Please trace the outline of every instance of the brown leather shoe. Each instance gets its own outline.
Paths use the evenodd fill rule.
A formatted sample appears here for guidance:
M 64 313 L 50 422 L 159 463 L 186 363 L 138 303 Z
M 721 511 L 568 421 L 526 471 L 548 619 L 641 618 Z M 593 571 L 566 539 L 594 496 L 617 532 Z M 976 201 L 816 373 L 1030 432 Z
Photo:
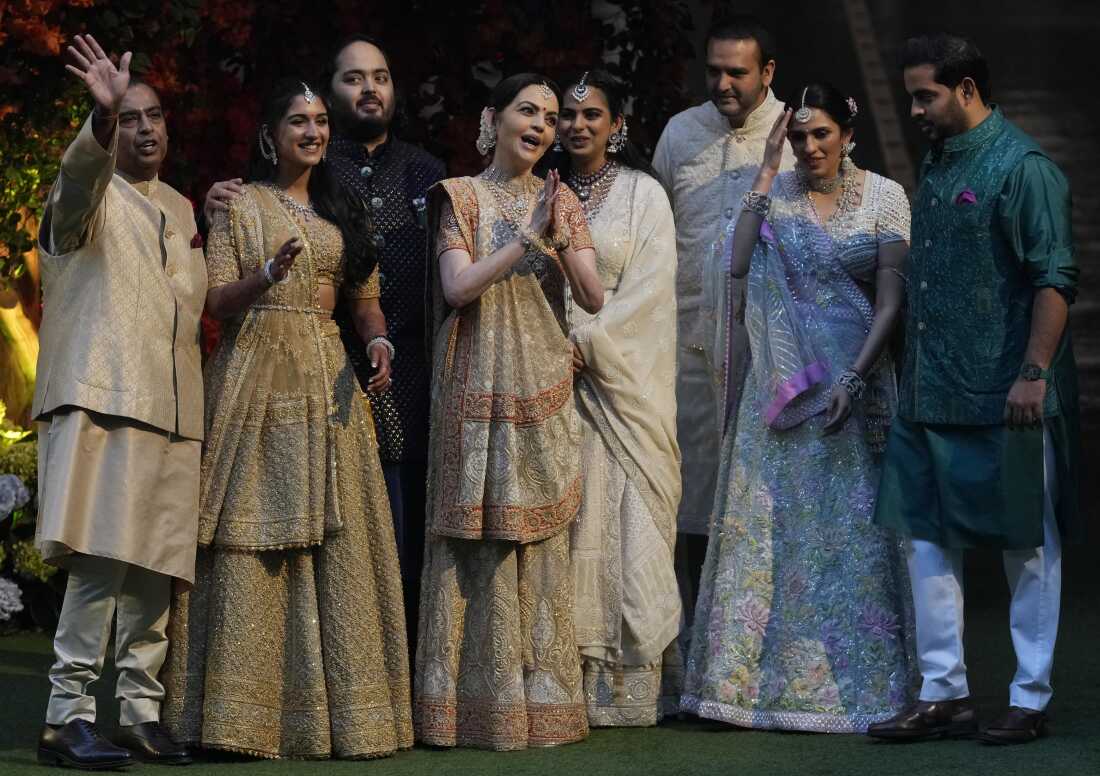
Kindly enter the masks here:
M 981 731 L 979 738 L 983 743 L 999 745 L 1029 743 L 1047 735 L 1045 712 L 1014 706 L 1010 706 L 1006 713 Z
M 114 738 L 116 744 L 130 751 L 135 759 L 144 762 L 173 765 L 187 765 L 194 760 L 188 748 L 174 742 L 159 722 L 148 722 L 125 726 L 120 726 Z
M 968 697 L 954 700 L 932 702 L 921 701 L 890 719 L 870 726 L 867 732 L 868 736 L 884 740 L 913 742 L 933 739 L 970 737 L 977 732 L 977 721 L 975 708 Z

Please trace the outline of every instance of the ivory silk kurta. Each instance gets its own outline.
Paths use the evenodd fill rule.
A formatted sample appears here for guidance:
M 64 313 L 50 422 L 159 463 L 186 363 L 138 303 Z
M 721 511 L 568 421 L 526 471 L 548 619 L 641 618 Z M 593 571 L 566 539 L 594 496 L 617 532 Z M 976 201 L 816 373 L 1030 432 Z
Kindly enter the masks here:
M 590 222 L 605 299 L 603 308 L 594 316 L 570 304 L 571 337 L 584 357 L 585 365 L 574 390 L 581 424 L 585 480 L 580 512 L 572 527 L 572 555 L 577 589 L 576 618 L 577 638 L 584 664 L 589 723 L 593 725 L 654 725 L 660 718 L 662 652 L 676 639 L 681 619 L 681 602 L 673 564 L 677 509 L 680 496 L 679 450 L 676 440 L 675 353 L 676 336 L 675 229 L 667 195 L 654 177 L 621 166 L 601 206 Z
M 199 441 L 203 437 L 199 321 L 205 300 L 206 270 L 202 252 L 193 241 L 197 231 L 190 202 L 158 179 L 139 183 L 116 171 L 117 131 L 108 150 L 93 136 L 90 117 L 63 157 L 61 171 L 50 193 L 39 236 L 44 306 L 33 416 L 40 421 L 40 505 L 35 542 L 48 561 L 62 564 L 72 552 L 117 559 L 190 582 L 194 577 Z
M 741 128 L 733 129 L 711 101 L 679 113 L 670 120 L 657 144 L 653 165 L 670 198 L 676 223 L 678 265 L 676 283 L 678 326 L 677 371 L 677 432 L 682 454 L 684 493 L 679 509 L 678 531 L 706 535 L 715 495 L 720 444 L 728 405 L 736 405 L 746 361 L 747 341 L 743 326 L 725 313 L 732 304 L 740 306 L 745 282 L 729 278 L 728 240 L 740 212 L 742 195 L 750 188 L 760 166 L 768 133 L 784 107 L 769 90 L 764 102 L 750 114 Z M 791 169 L 795 160 L 787 149 L 780 169 Z
M 527 220 L 543 181 L 532 177 L 511 183 L 524 187 L 514 198 L 526 212 L 506 215 L 503 186 L 478 178 L 449 179 L 431 189 L 430 308 L 434 339 L 431 437 L 427 504 L 429 520 L 421 600 L 414 709 L 417 740 L 437 746 L 469 746 L 501 750 L 566 743 L 584 738 L 588 731 L 573 618 L 574 597 L 568 530 L 581 498 L 580 442 L 572 391 L 571 347 L 566 337 L 565 278 L 556 255 L 532 249 L 476 300 L 456 311 L 445 306 L 437 257 L 449 248 L 465 250 L 475 262 L 516 238 L 515 220 Z M 566 189 L 559 197 L 560 229 L 567 230 L 576 251 L 592 244 L 577 197 Z
M 303 244 L 286 284 L 272 286 L 243 313 L 227 320 L 218 346 L 207 363 L 207 442 L 204 451 L 198 572 L 194 591 L 175 597 L 170 625 L 171 649 L 165 671 L 166 696 L 163 719 L 176 740 L 267 757 L 379 757 L 412 745 L 408 657 L 400 576 L 392 524 L 370 409 L 342 345 L 337 324 L 317 300 L 320 284 L 341 288 L 344 276 L 344 245 L 339 229 L 333 223 L 288 207 L 272 186 L 251 184 L 212 225 L 208 253 L 212 287 L 251 275 L 292 236 Z M 361 288 L 342 288 L 348 298 L 379 296 L 377 267 Z

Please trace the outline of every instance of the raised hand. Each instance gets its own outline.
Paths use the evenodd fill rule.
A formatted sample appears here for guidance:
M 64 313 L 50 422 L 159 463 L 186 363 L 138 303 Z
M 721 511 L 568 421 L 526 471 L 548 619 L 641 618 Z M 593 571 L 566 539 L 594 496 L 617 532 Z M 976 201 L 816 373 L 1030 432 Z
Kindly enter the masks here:
M 132 56 L 131 52 L 125 52 L 121 57 L 117 66 L 110 60 L 104 51 L 91 35 L 75 35 L 74 45 L 66 48 L 77 65 L 66 64 L 65 68 L 82 80 L 93 98 L 100 113 L 113 116 L 117 114 L 130 81 L 129 67 Z
M 767 171 L 773 175 L 778 173 L 782 161 L 783 153 L 786 143 L 788 126 L 792 115 L 792 111 L 788 106 L 774 123 L 766 142 L 761 171 Z
M 287 276 L 297 256 L 301 253 L 303 246 L 301 242 L 296 238 L 290 238 L 281 246 L 272 260 L 271 273 L 276 282 L 282 282 Z

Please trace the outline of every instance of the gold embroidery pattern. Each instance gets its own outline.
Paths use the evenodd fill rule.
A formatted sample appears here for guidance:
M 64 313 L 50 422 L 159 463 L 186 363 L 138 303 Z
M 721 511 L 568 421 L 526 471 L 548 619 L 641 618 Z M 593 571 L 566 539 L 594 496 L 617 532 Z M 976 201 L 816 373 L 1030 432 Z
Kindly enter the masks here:
M 317 309 L 315 266 L 337 263 L 343 249 L 324 239 L 304 239 L 305 247 L 287 285 L 270 288 L 260 305 L 227 323 L 220 346 L 207 365 L 208 441 L 203 455 L 202 532 L 195 588 L 175 596 L 169 625 L 170 647 L 163 678 L 167 690 L 161 717 L 177 740 L 269 758 L 378 757 L 413 744 L 403 598 L 392 523 L 369 407 L 347 359 L 336 324 Z M 271 196 L 247 187 L 221 228 L 234 230 L 211 243 L 233 248 L 234 256 L 213 255 L 215 264 L 238 264 L 251 271 L 297 228 L 308 232 L 318 221 L 295 225 Z
M 427 543 L 420 614 L 414 718 L 418 741 L 439 746 L 466 746 L 502 750 L 561 744 L 585 738 L 588 729 L 573 616 L 574 595 L 568 526 L 579 506 L 581 484 L 578 455 L 579 435 L 572 399 L 569 347 L 562 328 L 564 276 L 554 263 L 529 254 L 475 303 L 458 311 L 433 307 L 435 344 L 428 501 L 431 532 Z M 429 259 L 435 261 L 439 245 L 455 239 L 454 227 L 475 261 L 514 237 L 486 192 L 470 179 L 445 181 L 434 190 L 433 231 L 444 239 L 429 248 Z M 455 211 L 449 238 L 437 219 L 448 199 Z M 442 300 L 437 270 L 432 279 L 432 299 Z

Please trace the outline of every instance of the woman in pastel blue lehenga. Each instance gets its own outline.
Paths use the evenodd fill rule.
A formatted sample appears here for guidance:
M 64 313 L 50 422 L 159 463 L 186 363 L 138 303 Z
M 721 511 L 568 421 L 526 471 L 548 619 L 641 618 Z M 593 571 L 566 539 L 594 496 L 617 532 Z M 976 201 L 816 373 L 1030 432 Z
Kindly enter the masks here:
M 682 708 L 699 715 L 745 727 L 830 732 L 857 732 L 907 706 L 914 696 L 916 674 L 910 594 L 902 544 L 871 523 L 886 429 L 897 404 L 894 370 L 887 345 L 903 304 L 910 208 L 902 188 L 894 181 L 856 168 L 848 157 L 857 105 L 828 84 L 810 85 L 774 125 L 759 174 L 730 238 L 732 274 L 749 277 L 743 313 L 753 355 L 735 422 L 729 422 L 723 444 L 719 480 L 688 662 Z M 777 172 L 784 143 L 789 140 L 799 162 L 796 171 Z

